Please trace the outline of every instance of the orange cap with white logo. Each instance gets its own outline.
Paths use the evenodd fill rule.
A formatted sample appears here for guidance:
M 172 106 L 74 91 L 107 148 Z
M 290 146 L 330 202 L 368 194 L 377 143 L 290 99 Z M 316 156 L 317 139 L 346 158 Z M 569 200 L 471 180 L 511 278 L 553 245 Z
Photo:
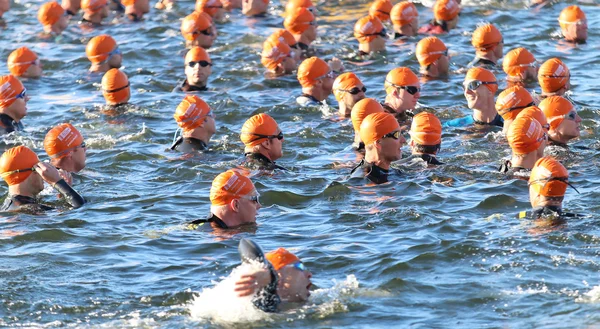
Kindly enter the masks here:
M 449 21 L 454 19 L 459 14 L 460 10 L 460 6 L 456 0 L 437 0 L 433 8 L 434 14 L 434 18 L 439 21 Z
M 185 97 L 176 109 L 174 116 L 173 116 L 179 126 L 185 131 L 190 131 L 202 125 L 209 114 L 211 110 L 210 106 L 203 100 L 197 96 L 192 94 L 184 96 Z
M 508 129 L 506 137 L 509 144 L 514 154 L 524 155 L 536 151 L 543 142 L 544 140 L 544 132 L 541 125 L 537 120 L 530 116 L 519 114 L 511 124 Z
M 281 64 L 290 54 L 291 50 L 289 46 L 283 41 L 279 39 L 269 39 L 263 43 L 263 50 L 261 54 L 261 62 L 268 70 L 275 71 L 279 64 Z
M 38 11 L 38 19 L 41 24 L 45 26 L 49 26 L 53 25 L 60 20 L 60 19 L 65 13 L 65 11 L 58 2 L 52 1 L 43 4 Z
M 37 55 L 27 47 L 23 46 L 15 50 L 9 55 L 7 63 L 10 73 L 16 76 L 21 76 L 26 73 L 27 69 L 38 59 Z
M 192 41 L 196 39 L 199 35 L 199 31 L 204 31 L 210 28 L 212 24 L 212 20 L 208 14 L 200 12 L 193 12 L 193 13 L 185 17 L 182 22 L 180 29 L 181 33 L 186 41 Z
M 220 174 L 213 180 L 210 191 L 210 201 L 213 206 L 222 206 L 227 205 L 232 201 L 257 192 L 254 185 L 250 179 L 237 170 L 229 170 Z
M 83 143 L 83 137 L 79 131 L 70 123 L 63 123 L 51 129 L 44 138 L 44 148 L 49 157 L 56 159 L 59 159 L 68 155 L 70 150 L 71 151 Z
M 390 18 L 390 14 L 393 7 L 392 3 L 388 0 L 375 0 L 370 7 L 369 11 L 369 15 L 372 16 L 376 17 L 382 22 L 388 21 Z
M 476 80 L 484 82 L 497 82 L 495 75 L 490 71 L 486 69 L 479 67 L 473 67 L 467 71 L 464 81 L 471 81 Z M 486 84 L 486 86 L 494 95 L 498 89 L 498 84 Z
M 522 77 L 522 76 L 530 65 L 536 62 L 536 60 L 532 53 L 522 47 L 510 50 L 504 57 L 503 62 L 503 69 L 506 74 L 510 76 L 517 76 Z
M 4 152 L 0 158 L 0 176 L 6 181 L 9 186 L 15 185 L 23 182 L 34 172 L 30 169 L 39 162 L 39 158 L 32 150 L 25 146 L 18 146 L 9 149 Z
M 402 1 L 394 5 L 390 13 L 390 17 L 393 25 L 402 26 L 410 24 L 413 20 L 418 18 L 418 12 L 416 6 L 411 2 L 406 1 Z
M 545 156 L 537 160 L 531 172 L 529 183 L 530 188 L 540 195 L 548 197 L 561 197 L 565 195 L 568 184 L 564 180 L 568 180 L 569 176 L 568 172 L 562 164 L 554 158 L 549 156 Z
M 288 31 L 284 29 L 280 29 L 271 34 L 267 40 L 273 42 L 273 40 L 275 40 L 279 39 L 283 41 L 289 46 L 293 46 L 297 43 L 293 35 Z
M 398 122 L 392 114 L 383 112 L 377 113 L 369 114 L 362 122 L 359 129 L 359 134 L 361 139 L 365 145 L 369 145 L 379 140 L 384 136 L 400 129 Z
M 86 47 L 86 54 L 89 60 L 94 64 L 99 64 L 109 59 L 109 53 L 113 51 L 117 46 L 116 41 L 109 35 L 104 34 L 92 38 L 88 43 Z
M 511 120 L 515 118 L 522 110 L 530 106 L 535 104 L 531 95 L 526 89 L 519 85 L 517 85 L 508 88 L 501 92 L 498 97 L 496 101 L 495 108 L 498 113 L 502 116 L 504 120 Z
M 566 29 L 569 24 L 576 23 L 581 20 L 586 20 L 586 15 L 580 7 L 576 5 L 571 5 L 562 10 L 559 16 L 558 20 L 561 28 Z
M 297 73 L 297 78 L 303 88 L 312 86 L 316 83 L 319 78 L 326 76 L 331 69 L 327 63 L 323 60 L 317 57 L 313 57 L 306 59 L 299 65 Z
M 272 264 L 274 269 L 277 271 L 285 266 L 293 264 L 300 262 L 299 258 L 295 255 L 283 248 L 278 248 L 277 250 L 269 252 L 265 254 L 265 258 Z
M 446 46 L 439 38 L 432 36 L 423 39 L 419 41 L 416 47 L 415 53 L 420 65 L 423 66 L 427 66 L 432 64 L 438 60 L 447 50 Z
M 333 85 L 332 90 L 337 101 L 341 101 L 342 97 L 343 97 L 344 93 L 351 89 L 360 85 L 363 85 L 361 81 L 354 73 L 350 72 L 346 72 L 338 76 L 334 81 Z
M 360 19 L 355 23 L 354 28 L 354 37 L 358 39 L 359 43 L 368 43 L 375 39 L 384 29 L 382 22 L 377 17 L 373 16 L 365 16 Z
M 195 6 L 195 11 L 198 12 L 204 12 L 213 17 L 216 15 L 219 9 L 223 8 L 223 3 L 219 0 L 197 0 Z
M 284 21 L 284 26 L 287 30 L 293 34 L 301 34 L 309 28 L 311 24 L 314 24 L 315 18 L 311 11 L 307 8 L 301 7 L 294 10 L 287 15 Z
M 103 95 L 107 103 L 113 105 L 122 104 L 128 102 L 130 97 L 130 86 L 127 75 L 122 71 L 116 68 L 112 68 L 104 74 L 101 82 Z
M 533 105 L 528 107 L 521 111 L 518 116 L 530 116 L 537 120 L 541 125 L 543 129 L 547 132 L 549 128 L 550 127 L 545 114 L 544 113 L 538 106 Z
M 472 45 L 477 49 L 484 50 L 488 50 L 502 41 L 503 37 L 499 30 L 492 24 L 489 23 L 478 27 L 474 32 L 472 36 Z
M 364 98 L 356 103 L 353 107 L 351 111 L 351 120 L 355 131 L 357 134 L 360 130 L 361 125 L 365 118 L 370 114 L 384 112 L 382 105 L 374 99 L 370 98 Z
M 427 112 L 421 112 L 413 117 L 409 134 L 414 142 L 420 145 L 429 146 L 433 146 L 441 144 L 442 127 L 440 121 L 435 114 Z
M 289 0 L 286 5 L 285 10 L 286 16 L 297 9 L 298 8 L 306 8 L 312 12 L 313 12 L 314 15 L 314 5 L 312 1 L 310 0 Z
M 258 145 L 265 141 L 269 137 L 262 137 L 265 136 L 273 136 L 278 134 L 278 125 L 276 121 L 270 116 L 264 113 L 262 113 L 253 116 L 246 121 L 242 127 L 240 135 L 240 139 L 245 145 L 249 147 Z
M 6 108 L 13 104 L 16 100 L 18 95 L 25 90 L 25 88 L 19 79 L 12 75 L 7 75 L 5 76 L 0 76 L 0 109 Z
M 542 64 L 539 69 L 538 74 L 538 81 L 543 92 L 552 93 L 550 92 L 555 92 L 565 87 L 569 81 L 570 77 L 570 72 L 568 68 L 564 62 L 557 58 L 551 58 Z
M 541 101 L 538 106 L 544 113 L 550 125 L 550 129 L 556 129 L 563 121 L 565 115 L 572 111 L 574 107 L 572 103 L 564 97 L 560 96 L 550 96 Z

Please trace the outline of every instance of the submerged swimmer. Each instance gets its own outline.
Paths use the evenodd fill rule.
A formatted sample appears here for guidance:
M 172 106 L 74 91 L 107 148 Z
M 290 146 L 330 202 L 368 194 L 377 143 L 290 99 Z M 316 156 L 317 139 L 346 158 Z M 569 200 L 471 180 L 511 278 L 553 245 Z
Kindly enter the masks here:
M 29 99 L 26 88 L 23 85 L 17 78 L 12 75 L 7 75 L 5 76 L 0 76 L 0 90 L 3 90 L 0 94 L 0 134 L 7 134 L 16 131 L 24 130 L 21 121 L 27 114 L 27 103 Z
M 197 46 L 207 49 L 211 47 L 216 39 L 216 29 L 211 18 L 208 14 L 200 12 L 193 12 L 193 13 L 185 17 L 182 21 L 180 30 L 183 37 L 184 37 L 186 48 Z
M 241 129 L 240 138 L 245 146 L 244 152 L 245 157 L 244 166 L 252 169 L 263 170 L 273 170 L 277 169 L 288 170 L 280 166 L 275 163 L 276 160 L 282 157 L 282 145 L 284 140 L 284 136 L 276 121 L 269 115 L 262 113 L 253 116 L 245 122 Z
M 562 10 L 558 19 L 560 26 L 562 34 L 566 41 L 577 43 L 585 43 L 587 39 L 588 35 L 588 28 L 586 15 L 580 7 L 576 5 L 571 5 Z
M 179 151 L 187 153 L 197 151 L 203 151 L 208 149 L 209 141 L 216 131 L 214 115 L 209 105 L 196 95 L 187 95 L 175 110 L 174 118 L 179 126 L 183 131 L 181 136 L 176 140 L 170 148 Z

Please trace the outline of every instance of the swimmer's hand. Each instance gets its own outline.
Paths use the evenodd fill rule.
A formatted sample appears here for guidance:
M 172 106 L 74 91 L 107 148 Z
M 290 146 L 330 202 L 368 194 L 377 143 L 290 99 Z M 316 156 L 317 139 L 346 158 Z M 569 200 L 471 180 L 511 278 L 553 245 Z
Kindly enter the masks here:
M 71 173 L 67 171 L 60 169 L 58 169 L 59 174 L 68 184 L 72 186 L 73 185 L 72 183 L 73 181 Z
M 33 169 L 40 175 L 43 180 L 52 185 L 56 184 L 56 183 L 62 179 L 63 179 L 56 168 L 48 163 L 42 162 L 40 162 L 33 166 Z
M 333 57 L 328 63 L 331 70 L 338 74 L 342 73 L 345 69 L 342 61 L 339 59 L 335 57 Z
M 239 280 L 235 284 L 235 290 L 237 293 L 238 297 L 243 297 L 252 295 L 270 283 L 271 279 L 270 273 L 268 269 L 263 269 L 254 273 L 242 275 Z

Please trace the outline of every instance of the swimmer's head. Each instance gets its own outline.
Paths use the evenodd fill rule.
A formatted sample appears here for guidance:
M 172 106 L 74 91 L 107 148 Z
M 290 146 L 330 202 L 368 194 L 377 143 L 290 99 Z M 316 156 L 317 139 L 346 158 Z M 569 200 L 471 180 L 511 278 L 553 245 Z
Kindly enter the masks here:
M 391 12 L 393 6 L 390 0 L 375 0 L 371 5 L 369 11 L 369 16 L 377 17 L 381 22 L 385 22 L 390 20 L 390 16 Z
M 283 248 L 279 248 L 279 249 L 269 252 L 265 255 L 266 259 L 273 265 L 279 276 L 277 292 L 280 298 L 289 302 L 297 302 L 306 301 L 310 295 L 309 290 L 312 284 L 310 280 L 313 274 L 307 269 L 297 256 Z
M 421 87 L 419 79 L 415 73 L 407 67 L 399 67 L 390 71 L 385 78 L 384 87 L 387 95 L 386 102 L 394 108 L 398 112 L 405 112 L 403 111 L 414 109 L 420 97 L 420 93 Z
M 222 220 L 230 227 L 256 222 L 256 216 L 261 206 L 259 199 L 259 195 L 252 181 L 241 172 L 237 170 L 229 170 L 220 174 L 214 179 L 210 190 L 211 212 Z
M 310 0 L 289 0 L 286 5 L 285 10 L 285 16 L 286 16 L 293 12 L 298 8 L 306 8 L 310 11 L 315 15 L 316 14 L 316 10 L 312 1 Z
M 83 17 L 88 20 L 94 23 L 101 23 L 102 19 L 108 17 L 109 11 L 108 0 L 81 0 L 81 7 L 84 12 Z
M 290 46 L 281 38 L 269 38 L 263 44 L 263 50 L 261 54 L 261 62 L 268 70 L 277 74 L 282 74 L 291 73 L 296 67 L 296 63 L 293 57 Z
M 184 61 L 186 78 L 189 85 L 200 87 L 204 87 L 207 85 L 207 81 L 209 77 L 212 72 L 212 62 L 208 54 L 205 49 L 197 46 L 191 48 L 187 53 Z
M 503 46 L 504 42 L 503 37 L 499 30 L 492 24 L 489 23 L 478 27 L 473 33 L 471 42 L 473 46 L 476 50 L 478 55 L 482 56 L 487 55 L 495 61 L 503 56 Z
M 264 113 L 261 113 L 253 116 L 246 121 L 242 127 L 240 137 L 245 146 L 245 152 L 260 153 L 272 161 L 274 161 L 282 157 L 282 144 L 284 140 L 283 134 L 276 121 L 270 116 Z
M 196 0 L 195 11 L 198 12 L 205 12 L 213 18 L 219 20 L 223 17 L 224 13 L 223 3 L 219 0 Z
M 587 40 L 588 32 L 588 28 L 586 15 L 580 7 L 576 5 L 572 5 L 567 7 L 561 11 L 559 18 L 558 18 L 562 33 L 566 40 L 576 42 L 584 42 Z
M 413 154 L 437 154 L 437 153 L 441 146 L 442 128 L 440 120 L 436 116 L 434 113 L 422 112 L 414 116 L 411 124 L 410 133 L 411 139 L 410 144 Z
M 540 123 L 534 118 L 528 115 L 519 114 L 511 124 L 507 132 L 506 137 L 510 147 L 511 147 L 513 155 L 519 155 L 523 156 L 531 153 L 535 153 L 536 159 L 543 156 L 544 149 L 546 145 L 548 137 Z
M 65 11 L 58 2 L 54 1 L 46 3 L 42 5 L 38 11 L 38 20 L 43 26 L 45 32 L 48 33 L 52 32 L 53 33 L 59 34 L 67 28 L 69 20 L 67 16 L 65 15 Z
M 508 126 L 506 122 L 512 120 L 524 109 L 535 104 L 535 103 L 531 95 L 526 89 L 521 86 L 517 85 L 508 88 L 501 92 L 497 98 L 495 105 L 495 108 L 499 115 L 501 115 L 505 122 L 505 125 Z
M 539 67 L 533 54 L 523 47 L 510 50 L 504 57 L 503 62 L 503 69 L 507 76 L 507 80 L 518 82 L 520 81 L 533 80 L 537 78 L 538 68 Z
M 448 49 L 444 43 L 438 38 L 433 36 L 429 36 L 419 41 L 416 47 L 415 53 L 420 65 L 420 71 L 421 73 L 431 77 L 447 76 L 449 69 L 449 62 Z
M 194 12 L 184 18 L 181 25 L 181 33 L 185 40 L 188 47 L 195 46 L 199 46 L 206 49 L 210 48 L 213 45 L 215 38 L 212 19 L 208 14 L 199 12 Z
M 570 71 L 564 62 L 557 58 L 551 58 L 541 65 L 538 72 L 538 80 L 543 94 L 554 95 L 563 95 L 566 91 L 570 89 Z
M 523 115 L 524 116 L 530 116 L 535 119 L 539 122 L 546 133 L 548 133 L 549 129 L 550 129 L 550 125 L 547 120 L 546 116 L 542 110 L 537 106 L 533 105 L 526 108 L 522 111 L 519 114 L 519 116 Z
M 334 95 L 340 106 L 340 114 L 345 117 L 349 117 L 354 106 L 357 102 L 365 98 L 366 88 L 359 78 L 352 72 L 347 72 L 338 76 L 334 81 L 332 89 Z
M 303 89 L 319 89 L 323 94 L 327 95 L 331 94 L 334 80 L 334 73 L 325 61 L 317 57 L 313 57 L 306 59 L 299 65 L 297 73 L 297 78 Z
M 416 6 L 411 2 L 406 1 L 402 1 L 393 6 L 390 14 L 391 20 L 393 24 L 395 32 L 401 33 L 407 36 L 413 36 L 417 34 L 419 21 L 418 12 Z
M 357 21 L 354 26 L 354 37 L 359 41 L 359 50 L 367 53 L 385 50 L 385 45 L 387 38 L 386 31 L 381 21 L 376 16 L 365 16 Z
M 183 128 L 184 136 L 189 132 L 191 132 L 200 128 L 204 134 L 202 140 L 206 139 L 209 140 L 210 138 L 216 131 L 214 115 L 209 105 L 203 100 L 197 96 L 192 94 L 184 96 L 185 97 L 176 109 L 174 116 L 173 116 L 179 127 Z
M 272 43 L 276 43 L 278 39 L 279 40 L 284 42 L 290 47 L 291 51 L 292 59 L 295 61 L 296 65 L 300 62 L 301 55 L 301 51 L 297 47 L 297 42 L 293 35 L 288 31 L 284 29 L 278 29 L 266 40 Z
M 433 7 L 434 17 L 435 22 L 443 26 L 445 25 L 447 30 L 449 30 L 456 27 L 458 20 L 460 9 L 459 3 L 455 0 L 437 0 Z
M 381 112 L 370 114 L 363 120 L 359 129 L 359 133 L 361 140 L 365 143 L 366 158 L 376 158 L 388 163 L 401 159 L 401 147 L 406 141 L 402 135 L 398 122 L 392 114 Z
M 549 135 L 552 140 L 565 144 L 570 140 L 580 136 L 580 125 L 582 121 L 575 108 L 571 102 L 565 98 L 560 96 L 549 96 L 540 102 L 539 107 L 544 113 L 550 126 Z
M 364 98 L 356 103 L 352 109 L 351 116 L 351 120 L 356 134 L 360 137 L 360 128 L 362 123 L 367 116 L 371 114 L 376 113 L 384 112 L 384 110 L 380 103 L 376 100 L 372 98 Z
M 463 83 L 464 95 L 468 103 L 468 107 L 471 109 L 482 109 L 494 104 L 494 96 L 498 89 L 498 84 L 495 75 L 490 71 L 486 69 L 478 67 L 475 67 L 468 70 Z
M 37 155 L 32 150 L 25 146 L 19 146 L 8 149 L 4 152 L 0 158 L 0 175 L 9 186 L 9 191 L 12 186 L 17 185 L 24 188 L 35 195 L 42 191 L 44 187 L 43 180 L 33 168 L 40 161 Z
M 23 85 L 14 75 L 7 75 L 5 76 L 0 76 L 0 90 L 2 91 L 0 94 L 0 112 L 9 116 L 17 122 L 27 115 L 27 108 L 26 104 L 29 99 L 26 88 Z
M 121 0 L 121 4 L 125 7 L 125 13 L 130 20 L 141 20 L 143 17 L 143 15 L 149 12 L 149 0 Z
M 79 172 L 85 167 L 86 161 L 86 146 L 82 135 L 74 126 L 68 123 L 63 123 L 51 129 L 44 138 L 44 148 L 46 152 L 51 159 L 51 163 L 55 166 L 70 172 Z
M 127 75 L 123 72 L 115 68 L 113 68 L 106 72 L 103 77 L 101 82 L 102 86 L 102 92 L 105 99 L 107 105 L 116 106 L 114 105 L 128 104 L 130 97 L 130 84 Z
M 42 69 L 43 67 L 36 53 L 35 53 L 28 48 L 24 46 L 17 49 L 10 54 L 8 58 L 7 65 L 11 74 L 15 76 L 23 77 L 28 78 L 39 78 L 42 74 Z
M 88 43 L 86 47 L 86 53 L 87 57 L 93 65 L 100 66 L 107 65 L 107 70 L 110 68 L 120 68 L 122 63 L 122 55 L 115 40 L 109 35 L 104 34 L 92 38 Z
M 566 192 L 569 175 L 565 167 L 558 161 L 554 157 L 546 156 L 537 160 L 531 172 L 529 180 L 529 189 L 530 201 L 533 207 L 547 206 L 551 205 L 561 207 L 563 198 Z
M 262 15 L 266 13 L 268 8 L 269 2 L 271 1 L 267 0 L 245 0 L 242 4 L 242 13 L 247 16 L 253 16 Z
M 300 7 L 289 13 L 286 17 L 284 21 L 284 27 L 291 33 L 295 36 L 297 41 L 301 36 L 305 38 L 309 43 L 315 40 L 317 36 L 317 25 L 315 17 L 312 13 L 308 8 Z

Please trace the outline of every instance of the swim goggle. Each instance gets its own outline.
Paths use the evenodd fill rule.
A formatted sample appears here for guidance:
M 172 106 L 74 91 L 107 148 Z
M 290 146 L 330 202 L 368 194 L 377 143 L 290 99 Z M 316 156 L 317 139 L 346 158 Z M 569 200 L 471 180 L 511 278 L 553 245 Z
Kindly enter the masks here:
M 473 80 L 466 84 L 463 84 L 464 91 L 465 90 L 469 90 L 474 91 L 482 85 L 497 85 L 497 82 L 493 81 L 494 82 L 488 82 L 477 80 Z
M 23 62 L 13 63 L 9 64 L 9 67 L 19 66 L 26 65 L 33 65 L 40 66 L 40 60 L 41 59 L 37 58 L 33 61 L 27 62 Z
M 420 87 L 414 86 L 400 86 L 392 83 L 386 79 L 385 82 L 389 83 L 392 86 L 398 89 L 401 89 L 406 90 L 409 94 L 414 95 L 419 92 L 420 92 Z
M 509 67 L 533 67 L 535 68 L 540 66 L 540 64 L 536 61 L 533 62 L 528 64 L 522 64 L 512 65 Z
M 125 89 L 129 87 L 130 87 L 130 83 L 128 82 L 125 86 L 111 90 L 107 90 L 103 89 L 104 92 L 107 93 L 114 93 Z
M 384 138 L 392 138 L 396 140 L 398 140 L 401 135 L 401 131 L 399 130 L 392 132 L 387 134 L 381 137 Z
M 27 96 L 27 90 L 26 88 L 22 88 L 24 89 L 17 95 L 13 97 L 4 100 L 21 99 L 25 100 Z
M 427 55 L 433 55 L 442 54 L 440 55 L 448 56 L 449 50 L 448 48 L 443 51 L 436 51 L 427 53 Z
M 208 36 L 211 36 L 212 34 L 212 26 L 210 26 L 210 27 L 204 30 L 198 31 L 189 32 L 188 34 L 196 35 L 201 34 Z
M 372 36 L 376 36 L 387 37 L 387 32 L 385 28 L 383 29 L 379 32 L 370 34 L 366 34 L 362 35 L 363 37 Z
M 575 121 L 577 116 L 577 112 L 575 110 L 571 110 L 570 112 L 566 114 L 548 118 L 548 122 L 552 122 L 556 120 L 562 118 L 560 117 L 573 121 Z
M 193 68 L 194 67 L 198 64 L 202 67 L 212 66 L 213 64 L 210 62 L 203 60 L 199 61 L 191 61 L 187 63 L 188 66 Z
M 260 194 L 258 193 L 254 194 L 256 195 L 247 196 L 243 196 L 240 198 L 244 199 L 260 204 Z
M 122 54 L 118 46 L 111 51 L 105 54 L 101 54 L 89 57 L 90 59 L 103 56 L 107 56 L 106 60 L 102 61 L 101 64 L 108 62 L 113 55 L 118 55 Z
M 566 24 L 583 25 L 587 25 L 587 19 L 581 19 L 574 22 L 570 22 L 562 20 L 559 20 L 559 23 Z
M 318 80 L 326 77 L 329 78 L 334 78 L 335 73 L 331 70 L 329 72 L 325 74 L 314 79 L 314 80 Z
M 554 181 L 559 181 L 564 183 L 572 188 L 579 194 L 581 193 L 570 183 L 569 182 L 568 177 L 549 177 L 551 178 L 547 178 L 530 181 L 528 184 L 528 186 L 542 182 L 544 182 L 544 185 L 543 185 L 541 190 L 543 190 L 549 182 Z
M 343 89 L 338 89 L 338 91 L 341 91 L 346 92 L 352 95 L 356 95 L 360 93 L 361 92 L 365 93 L 367 90 L 368 89 L 364 86 L 361 88 L 357 87 L 353 87 L 353 88 L 349 90 Z
M 87 146 L 85 142 L 83 140 L 81 144 L 67 149 L 52 155 L 50 155 L 50 158 L 56 158 L 61 156 L 65 154 L 78 148 L 82 148 L 83 149 L 87 148 Z
M 0 175 L 1 178 L 5 178 L 13 174 L 30 171 L 35 172 L 36 172 L 34 168 L 33 167 L 31 168 L 19 169 L 2 173 Z
M 524 106 L 520 106 L 512 107 L 507 109 L 501 110 L 498 111 L 500 115 L 502 115 L 511 111 L 520 109 L 524 109 L 528 107 L 534 106 L 535 104 L 535 102 L 530 102 L 530 103 Z
M 281 131 L 276 135 L 265 135 L 253 133 L 247 133 L 258 137 L 248 142 L 249 143 L 250 143 L 263 138 L 274 139 L 283 140 L 284 136 L 282 131 Z
M 297 262 L 292 265 L 292 266 L 297 269 L 301 271 L 303 271 L 303 272 L 308 270 L 306 266 L 301 262 Z

